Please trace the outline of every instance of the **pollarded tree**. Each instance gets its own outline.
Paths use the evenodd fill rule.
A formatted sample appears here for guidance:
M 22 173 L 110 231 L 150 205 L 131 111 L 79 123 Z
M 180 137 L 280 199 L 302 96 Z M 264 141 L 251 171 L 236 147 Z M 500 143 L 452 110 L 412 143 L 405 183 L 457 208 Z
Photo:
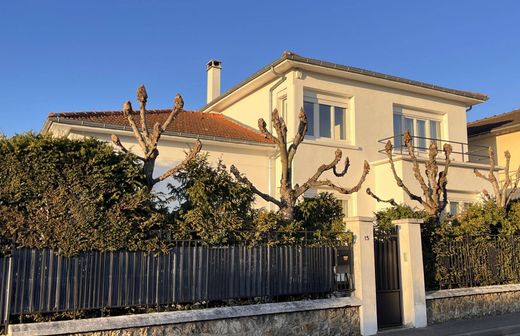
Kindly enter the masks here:
M 510 174 L 510 162 L 511 156 L 509 151 L 507 149 L 504 153 L 506 160 L 504 171 L 505 178 L 502 182 L 495 175 L 496 163 L 493 149 L 490 146 L 488 150 L 489 162 L 489 172 L 487 177 L 476 169 L 474 171 L 475 175 L 491 183 L 493 189 L 494 195 L 490 195 L 486 189 L 483 190 L 483 194 L 487 200 L 493 200 L 499 208 L 507 208 L 515 192 L 517 191 L 520 178 L 520 164 L 517 169 L 515 178 L 513 183 Z
M 181 95 L 177 94 L 174 101 L 174 107 L 162 125 L 158 122 L 154 124 L 152 131 L 150 133 L 146 120 L 146 105 L 148 97 L 145 87 L 142 84 L 137 90 L 137 98 L 140 104 L 139 118 L 140 120 L 140 130 L 134 119 L 134 112 L 130 101 L 126 101 L 123 106 L 123 113 L 132 129 L 133 134 L 144 154 L 143 156 L 137 156 L 143 163 L 143 173 L 145 174 L 147 185 L 151 188 L 157 183 L 164 180 L 169 177 L 173 176 L 186 166 L 196 155 L 200 151 L 202 146 L 199 140 L 196 141 L 195 145 L 187 154 L 185 158 L 181 163 L 167 171 L 158 177 L 153 177 L 156 160 L 159 154 L 158 145 L 161 136 L 167 128 L 183 110 L 184 102 Z M 112 135 L 112 142 L 125 153 L 130 152 L 122 144 L 117 135 Z
M 357 185 L 350 189 L 341 187 L 336 185 L 328 179 L 320 180 L 321 175 L 327 171 L 332 170 L 336 176 L 341 177 L 346 174 L 350 165 L 348 157 L 345 161 L 345 165 L 342 171 L 339 173 L 336 167 L 342 157 L 342 151 L 337 148 L 334 159 L 330 163 L 319 166 L 314 175 L 301 185 L 297 184 L 293 186 L 292 181 L 292 176 L 293 172 L 292 165 L 295 155 L 299 146 L 303 141 L 308 128 L 308 122 L 305 113 L 302 108 L 299 114 L 299 126 L 291 144 L 288 146 L 287 129 L 284 119 L 280 117 L 276 108 L 272 113 L 273 126 L 276 131 L 277 137 L 266 129 L 266 122 L 261 117 L 258 121 L 258 126 L 261 133 L 267 138 L 274 142 L 277 147 L 280 157 L 282 167 L 281 171 L 280 188 L 280 199 L 276 198 L 259 190 L 244 176 L 239 171 L 234 165 L 230 166 L 231 171 L 238 180 L 250 186 L 253 192 L 265 200 L 278 206 L 281 214 L 288 220 L 292 220 L 294 216 L 294 211 L 298 198 L 302 196 L 306 191 L 313 187 L 323 186 L 327 186 L 343 194 L 350 194 L 358 191 L 361 187 L 370 169 L 368 162 L 364 161 L 364 169 L 361 177 Z
M 395 180 L 398 186 L 407 194 L 409 198 L 421 204 L 428 214 L 439 218 L 448 203 L 447 194 L 447 179 L 448 169 L 451 163 L 450 156 L 452 152 L 452 148 L 450 144 L 444 144 L 443 149 L 445 155 L 444 160 L 444 170 L 439 172 L 439 163 L 437 162 L 438 150 L 436 142 L 431 143 L 428 150 L 428 158 L 425 163 L 425 172 L 426 178 L 422 175 L 418 158 L 416 157 L 410 133 L 407 130 L 404 135 L 404 142 L 411 160 L 413 173 L 422 190 L 422 196 L 412 193 L 397 173 L 395 166 L 393 155 L 393 146 L 390 140 L 385 144 L 385 151 L 389 160 L 391 169 Z M 397 204 L 394 199 L 384 200 L 380 198 L 376 195 L 368 188 L 366 192 L 379 202 L 386 202 L 396 206 Z

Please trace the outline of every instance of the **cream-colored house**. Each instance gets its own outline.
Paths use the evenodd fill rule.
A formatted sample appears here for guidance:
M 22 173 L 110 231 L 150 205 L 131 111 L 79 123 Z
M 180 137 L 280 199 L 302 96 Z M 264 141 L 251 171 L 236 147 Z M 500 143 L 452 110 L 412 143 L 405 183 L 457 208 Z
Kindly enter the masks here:
M 333 160 L 335 148 L 340 148 L 345 156 L 349 156 L 352 164 L 348 175 L 338 179 L 330 173 L 323 174 L 337 184 L 350 187 L 356 183 L 362 171 L 364 160 L 369 160 L 371 171 L 361 192 L 351 195 L 338 195 L 348 216 L 369 216 L 386 204 L 378 203 L 363 191 L 367 186 L 382 198 L 392 197 L 399 202 L 410 202 L 402 190 L 396 186 L 385 155 L 381 153 L 386 138 L 392 140 L 396 148 L 396 166 L 405 183 L 414 191 L 420 194 L 418 185 L 414 179 L 409 158 L 400 152 L 401 134 L 408 128 L 415 137 L 414 142 L 419 156 L 424 155 L 424 150 L 433 138 L 441 143 L 450 142 L 454 148 L 453 161 L 448 177 L 450 205 L 452 213 L 467 203 L 477 200 L 485 182 L 476 178 L 472 171 L 476 167 L 482 169 L 483 165 L 469 161 L 466 114 L 469 107 L 487 101 L 487 95 L 451 89 L 347 66 L 302 57 L 287 51 L 279 58 L 226 92 L 220 93 L 221 62 L 212 60 L 208 64 L 208 103 L 198 111 L 183 113 L 161 139 L 158 174 L 182 159 L 187 148 L 199 137 L 213 162 L 221 158 L 227 165 L 235 164 L 259 189 L 276 196 L 280 172 L 280 163 L 274 146 L 256 131 L 259 118 L 264 118 L 270 128 L 270 111 L 277 107 L 286 121 L 290 140 L 298 124 L 297 114 L 303 106 L 309 119 L 309 131 L 294 160 L 294 182 L 300 184 L 313 174 L 320 164 Z M 120 111 L 111 112 L 51 113 L 42 131 L 72 137 L 90 136 L 109 141 L 111 133 L 117 133 L 125 145 L 138 149 Z M 169 110 L 151 111 L 150 118 L 165 118 Z M 273 206 L 258 199 L 258 206 Z M 309 197 L 327 188 L 307 193 Z M 154 121 L 150 120 L 147 125 L 153 125 Z
M 505 113 L 485 118 L 468 123 L 468 142 L 471 147 L 479 147 L 484 148 L 491 147 L 495 154 L 496 161 L 499 166 L 505 166 L 505 157 L 504 153 L 507 149 L 511 154 L 510 169 L 510 175 L 513 179 L 517 169 L 520 165 L 520 108 L 512 111 Z M 501 180 L 505 179 L 503 170 L 499 174 Z M 483 161 L 487 161 L 487 158 L 482 158 Z

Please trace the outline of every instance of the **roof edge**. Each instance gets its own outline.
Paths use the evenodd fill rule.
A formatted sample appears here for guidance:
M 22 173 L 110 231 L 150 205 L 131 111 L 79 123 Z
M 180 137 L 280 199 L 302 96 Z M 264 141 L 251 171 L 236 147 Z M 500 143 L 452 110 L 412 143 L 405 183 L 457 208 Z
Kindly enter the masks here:
M 285 60 L 289 60 L 306 64 L 321 66 L 331 69 L 339 70 L 361 75 L 382 79 L 432 90 L 450 94 L 466 98 L 474 99 L 484 103 L 490 98 L 485 94 L 454 89 L 451 89 L 441 86 L 391 75 L 387 75 L 382 73 L 355 67 L 343 65 L 311 58 L 306 58 L 289 51 L 285 51 L 283 55 L 243 80 L 221 95 L 199 109 L 199 111 L 204 111 L 216 104 L 256 78 L 264 74 L 272 68 L 277 66 Z

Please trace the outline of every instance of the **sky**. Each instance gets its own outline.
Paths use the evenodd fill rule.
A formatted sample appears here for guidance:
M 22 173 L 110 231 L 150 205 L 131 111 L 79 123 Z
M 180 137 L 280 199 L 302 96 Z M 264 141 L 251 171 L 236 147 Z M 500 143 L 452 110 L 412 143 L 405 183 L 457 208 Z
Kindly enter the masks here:
M 176 93 L 182 93 L 187 109 L 198 109 L 206 103 L 206 62 L 212 58 L 222 61 L 222 93 L 275 59 L 286 50 L 305 56 L 462 90 L 484 93 L 491 97 L 486 103 L 475 106 L 468 114 L 468 121 L 520 108 L 520 1 L 443 0 L 427 1 L 350 1 L 195 1 L 122 0 L 100 1 L 16 0 L 0 2 L 0 132 L 8 135 L 41 129 L 49 112 L 108 110 L 120 109 L 125 100 L 135 100 L 135 90 L 141 83 L 147 86 L 149 108 L 169 108 Z

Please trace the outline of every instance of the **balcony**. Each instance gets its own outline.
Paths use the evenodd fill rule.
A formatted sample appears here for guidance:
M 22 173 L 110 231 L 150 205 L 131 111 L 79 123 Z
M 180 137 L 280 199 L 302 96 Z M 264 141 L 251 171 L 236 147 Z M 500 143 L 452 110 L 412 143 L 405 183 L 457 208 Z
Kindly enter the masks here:
M 453 150 L 450 158 L 454 161 L 463 162 L 480 163 L 487 164 L 489 160 L 488 153 L 488 148 L 484 146 L 474 145 L 469 145 L 466 143 L 419 136 L 411 136 L 414 152 L 417 157 L 427 157 L 428 153 L 428 148 L 431 143 L 435 142 L 439 150 L 439 155 L 442 159 L 442 149 L 445 144 L 450 144 Z M 404 134 L 379 139 L 378 142 L 384 145 L 390 140 L 393 146 L 393 152 L 397 155 L 408 156 L 409 154 L 408 150 L 404 142 Z M 377 152 L 387 155 L 386 154 L 384 147 Z

